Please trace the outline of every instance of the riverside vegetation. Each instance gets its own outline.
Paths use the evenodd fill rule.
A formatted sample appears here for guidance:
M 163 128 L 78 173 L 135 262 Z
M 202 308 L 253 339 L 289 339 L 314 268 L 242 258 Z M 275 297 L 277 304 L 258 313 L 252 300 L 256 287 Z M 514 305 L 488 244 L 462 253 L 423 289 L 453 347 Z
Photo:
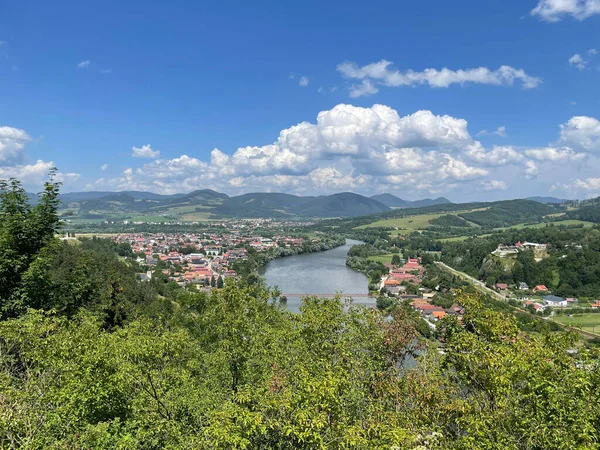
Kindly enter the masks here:
M 50 179 L 36 206 L 30 206 L 25 192 L 16 180 L 0 184 L 0 396 L 0 448 L 53 449 L 394 449 L 598 449 L 600 426 L 600 375 L 597 352 L 577 347 L 577 337 L 571 333 L 522 332 L 513 316 L 488 308 L 476 294 L 460 293 L 460 302 L 465 308 L 462 326 L 451 318 L 440 321 L 435 334 L 444 344 L 444 353 L 434 351 L 437 343 L 419 338 L 414 316 L 404 304 L 392 305 L 386 312 L 341 304 L 339 299 L 307 298 L 298 315 L 285 311 L 259 279 L 246 276 L 210 295 L 183 289 L 158 276 L 145 284 L 136 280 L 136 264 L 127 248 L 105 240 L 83 240 L 78 246 L 56 240 L 58 184 Z

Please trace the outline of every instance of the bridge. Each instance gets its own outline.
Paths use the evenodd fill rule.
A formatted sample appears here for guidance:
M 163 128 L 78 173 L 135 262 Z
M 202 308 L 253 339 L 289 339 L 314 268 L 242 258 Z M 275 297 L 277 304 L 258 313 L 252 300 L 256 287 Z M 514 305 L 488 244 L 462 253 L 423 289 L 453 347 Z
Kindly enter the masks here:
M 337 297 L 344 298 L 366 298 L 373 297 L 372 295 L 363 293 L 345 294 L 347 293 L 324 293 L 326 294 L 318 293 L 283 293 L 279 296 L 292 297 L 322 297 L 333 298 Z

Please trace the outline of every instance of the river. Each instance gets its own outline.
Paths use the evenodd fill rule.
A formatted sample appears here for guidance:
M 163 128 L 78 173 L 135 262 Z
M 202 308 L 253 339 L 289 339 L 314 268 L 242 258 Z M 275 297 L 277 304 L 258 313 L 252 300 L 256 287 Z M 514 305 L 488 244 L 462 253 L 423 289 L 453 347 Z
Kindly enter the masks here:
M 288 299 L 287 308 L 293 312 L 299 312 L 299 308 L 302 302 L 301 295 L 316 294 L 368 294 L 368 280 L 365 275 L 349 268 L 345 265 L 346 256 L 350 247 L 362 243 L 359 241 L 347 239 L 345 245 L 323 252 L 310 253 L 280 258 L 272 261 L 265 266 L 261 273 L 269 286 L 278 286 L 282 293 L 287 295 Z M 357 304 L 375 305 L 375 299 L 368 297 L 358 297 L 352 300 Z

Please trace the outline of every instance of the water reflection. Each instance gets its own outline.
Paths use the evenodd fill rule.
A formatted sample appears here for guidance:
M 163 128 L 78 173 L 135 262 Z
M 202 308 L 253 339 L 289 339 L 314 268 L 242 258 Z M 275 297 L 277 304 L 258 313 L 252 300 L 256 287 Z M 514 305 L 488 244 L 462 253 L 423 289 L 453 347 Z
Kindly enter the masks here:
M 366 276 L 349 268 L 345 264 L 346 256 L 350 247 L 362 243 L 359 241 L 347 239 L 345 245 L 328 251 L 292 256 L 278 259 L 270 262 L 263 270 L 263 274 L 269 286 L 278 286 L 282 293 L 287 294 L 288 299 L 287 308 L 293 312 L 298 312 L 301 304 L 301 295 L 318 294 L 368 294 L 368 280 Z M 357 297 L 353 299 L 355 304 L 375 305 L 375 299 L 370 297 Z

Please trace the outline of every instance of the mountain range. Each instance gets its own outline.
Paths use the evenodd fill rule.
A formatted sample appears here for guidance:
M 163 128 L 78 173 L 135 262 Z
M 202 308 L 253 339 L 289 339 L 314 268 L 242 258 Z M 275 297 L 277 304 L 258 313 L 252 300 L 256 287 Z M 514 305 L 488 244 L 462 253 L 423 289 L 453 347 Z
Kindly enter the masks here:
M 377 199 L 347 192 L 324 196 L 299 196 L 281 193 L 250 193 L 232 197 L 209 189 L 204 189 L 185 194 L 161 195 L 148 192 L 131 191 L 115 192 L 100 192 L 96 191 L 68 193 L 60 195 L 62 217 L 86 219 L 121 219 L 146 216 L 158 220 L 202 220 L 213 218 L 239 217 L 244 218 L 271 217 L 279 218 L 292 217 L 352 217 L 390 211 L 391 207 Z
M 228 218 L 254 218 L 269 217 L 278 218 L 311 217 L 319 218 L 340 217 L 351 217 L 390 212 L 396 209 L 454 206 L 451 201 L 443 197 L 413 201 L 408 201 L 388 193 L 379 194 L 369 197 L 347 192 L 323 196 L 300 196 L 282 193 L 250 193 L 237 196 L 232 196 L 208 189 L 194 191 L 187 194 L 182 193 L 165 195 L 142 191 L 122 191 L 118 192 L 98 191 L 65 193 L 60 195 L 62 217 L 74 219 L 102 219 L 106 220 L 135 219 L 146 221 L 185 220 L 189 221 Z M 567 201 L 552 197 L 532 197 L 527 200 L 548 204 L 558 204 Z M 35 196 L 31 195 L 33 201 Z

